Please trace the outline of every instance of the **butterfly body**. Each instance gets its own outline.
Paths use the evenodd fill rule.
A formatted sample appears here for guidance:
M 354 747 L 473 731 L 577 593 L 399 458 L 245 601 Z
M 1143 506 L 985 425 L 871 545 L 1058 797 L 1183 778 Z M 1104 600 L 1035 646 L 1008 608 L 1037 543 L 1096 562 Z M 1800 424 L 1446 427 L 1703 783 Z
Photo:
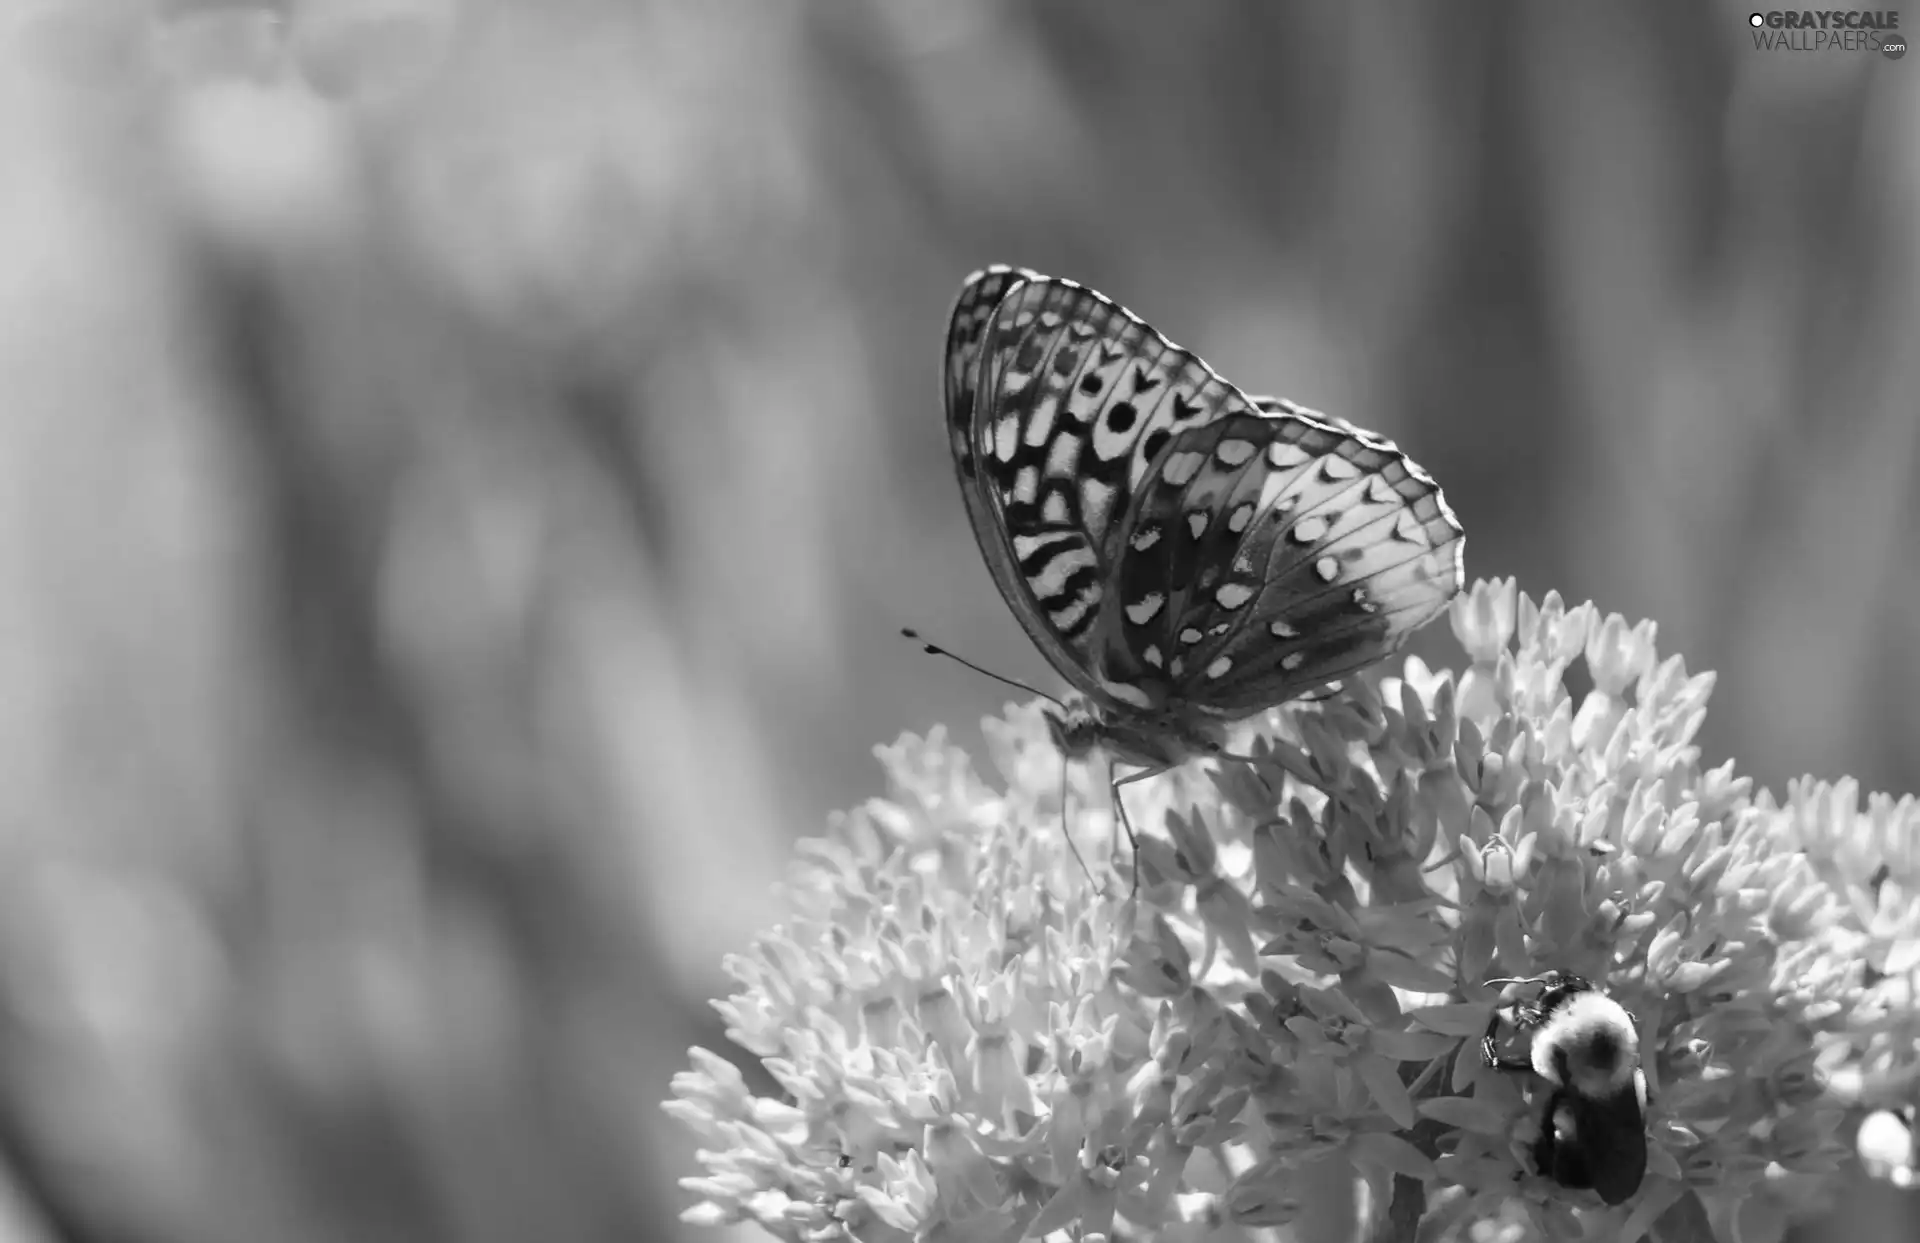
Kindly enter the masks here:
M 1097 701 L 1076 694 L 1045 714 L 1055 747 L 1070 758 L 1082 758 L 1101 748 L 1116 761 L 1155 773 L 1175 767 L 1191 758 L 1225 752 L 1224 728 L 1199 721 L 1176 700 L 1156 710 L 1101 708 Z
M 970 276 L 949 320 L 945 382 L 947 427 L 957 475 L 976 538 L 998 587 L 1034 643 L 1081 697 L 1050 717 L 1056 743 L 1073 756 L 1103 747 L 1119 760 L 1156 771 L 1223 750 L 1226 724 L 1309 693 L 1386 657 L 1461 589 L 1463 534 L 1435 484 L 1388 441 L 1279 399 L 1251 398 L 1123 308 L 1075 282 L 996 266 Z

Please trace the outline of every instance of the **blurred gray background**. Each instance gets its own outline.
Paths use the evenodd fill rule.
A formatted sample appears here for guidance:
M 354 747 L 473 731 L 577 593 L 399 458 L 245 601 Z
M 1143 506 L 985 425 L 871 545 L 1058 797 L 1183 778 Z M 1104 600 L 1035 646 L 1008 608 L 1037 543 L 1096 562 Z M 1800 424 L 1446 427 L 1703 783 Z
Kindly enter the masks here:
M 1381 6 L 1086 0 L 327 0 L 310 3 L 5 0 L 0 5 L 0 1176 L 10 1207 L 0 1237 L 57 1243 L 725 1238 L 676 1224 L 691 1145 L 657 1111 L 688 1044 L 724 1045 L 705 999 L 726 990 L 719 959 L 777 916 L 769 895 L 794 839 L 881 788 L 871 746 L 944 721 L 970 746 L 1006 692 L 895 637 L 912 624 L 996 670 L 1057 685 L 992 588 L 949 473 L 936 388 L 944 315 L 965 274 L 998 259 L 1073 277 L 1112 294 L 1250 390 L 1280 392 L 1393 436 L 1438 477 L 1469 532 L 1468 570 L 1659 621 L 1662 648 L 1721 675 L 1703 746 L 1773 787 L 1804 771 L 1903 792 L 1920 776 L 1920 499 L 1920 56 L 1754 51 L 1744 7 L 1699 3 Z M 1904 1237 L 1891 1196 L 1855 1196 L 1831 1237 Z

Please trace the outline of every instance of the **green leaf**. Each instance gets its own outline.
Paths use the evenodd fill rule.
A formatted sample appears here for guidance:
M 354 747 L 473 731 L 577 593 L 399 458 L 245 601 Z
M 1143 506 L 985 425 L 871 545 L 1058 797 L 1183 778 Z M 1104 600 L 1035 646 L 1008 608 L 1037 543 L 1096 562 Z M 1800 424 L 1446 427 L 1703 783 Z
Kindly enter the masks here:
M 1463 1096 L 1445 1096 L 1420 1101 L 1416 1107 L 1419 1114 L 1445 1124 L 1484 1135 L 1499 1135 L 1511 1129 L 1511 1111 L 1502 1109 L 1487 1101 Z
M 1456 1037 L 1477 1037 L 1484 1034 L 1490 1013 L 1489 1007 L 1483 1004 L 1455 1003 L 1442 1005 L 1419 1007 L 1409 1011 L 1408 1016 L 1431 1030 Z
M 1384 1057 L 1398 1061 L 1416 1061 L 1433 1059 L 1449 1051 L 1457 1042 L 1456 1038 L 1425 1032 L 1393 1031 L 1374 1031 L 1369 1038 L 1369 1049 Z
M 1435 1173 L 1433 1161 L 1410 1143 L 1396 1135 L 1385 1132 L 1370 1132 L 1355 1136 L 1349 1147 L 1356 1161 L 1385 1169 L 1393 1173 L 1424 1181 L 1433 1178 Z
M 1398 953 L 1377 950 L 1368 957 L 1366 968 L 1368 974 L 1389 984 L 1410 991 L 1429 993 L 1445 993 L 1451 989 L 1453 982 L 1450 973 L 1420 964 Z
M 1383 1058 L 1370 1054 L 1363 1054 L 1353 1059 L 1351 1064 L 1379 1107 L 1396 1123 L 1403 1128 L 1410 1128 L 1415 1120 L 1413 1103 L 1404 1084 L 1391 1064 Z

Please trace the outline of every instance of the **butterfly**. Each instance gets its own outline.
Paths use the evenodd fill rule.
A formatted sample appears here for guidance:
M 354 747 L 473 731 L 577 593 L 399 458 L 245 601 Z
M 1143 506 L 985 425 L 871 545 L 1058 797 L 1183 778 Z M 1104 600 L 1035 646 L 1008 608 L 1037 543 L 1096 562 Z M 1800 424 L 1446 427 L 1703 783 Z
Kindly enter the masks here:
M 1464 533 L 1433 480 L 1386 439 L 1278 398 L 1251 398 L 1117 303 L 1076 282 L 997 264 L 968 277 L 950 316 L 944 367 L 945 416 L 956 474 L 979 548 L 1002 595 L 1036 646 L 1077 693 L 1046 716 L 1057 747 L 1075 759 L 1101 747 L 1115 760 L 1141 768 L 1116 785 L 1167 770 L 1195 756 L 1223 755 L 1227 724 L 1322 689 L 1393 654 L 1464 586 Z

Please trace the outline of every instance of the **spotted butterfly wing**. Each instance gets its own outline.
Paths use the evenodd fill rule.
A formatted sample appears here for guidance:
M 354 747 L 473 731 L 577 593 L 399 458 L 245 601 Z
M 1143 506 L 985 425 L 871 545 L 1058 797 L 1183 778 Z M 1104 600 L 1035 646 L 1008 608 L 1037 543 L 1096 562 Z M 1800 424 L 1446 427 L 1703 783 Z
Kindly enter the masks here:
M 955 310 L 949 336 L 948 414 L 955 463 L 976 535 L 997 583 L 1037 645 L 1068 681 L 1095 700 L 1137 700 L 1127 690 L 1133 675 L 1115 686 L 1103 678 L 1106 662 L 1098 648 L 1115 559 L 1112 536 L 1122 528 L 1130 501 L 1175 432 L 1232 411 L 1258 414 L 1251 402 L 1199 360 L 1102 296 L 1075 283 L 997 267 L 970 279 Z
M 1389 442 L 1275 399 L 1257 399 L 1258 417 L 1236 412 L 1176 437 L 1130 515 L 1118 570 L 1122 643 L 1168 681 L 1170 695 L 1195 712 L 1234 719 L 1295 698 L 1382 660 L 1442 610 L 1460 587 L 1463 538 L 1437 487 Z
M 1388 442 L 1273 399 L 1256 402 L 1117 304 L 1071 281 L 995 266 L 969 278 L 950 318 L 945 384 L 949 438 L 969 518 L 996 584 L 1044 656 L 1092 703 L 1065 740 L 1079 747 L 1102 741 L 1133 761 L 1162 768 L 1195 751 L 1217 750 L 1215 724 L 1286 701 L 1389 654 L 1459 591 L 1461 534 L 1435 485 Z

